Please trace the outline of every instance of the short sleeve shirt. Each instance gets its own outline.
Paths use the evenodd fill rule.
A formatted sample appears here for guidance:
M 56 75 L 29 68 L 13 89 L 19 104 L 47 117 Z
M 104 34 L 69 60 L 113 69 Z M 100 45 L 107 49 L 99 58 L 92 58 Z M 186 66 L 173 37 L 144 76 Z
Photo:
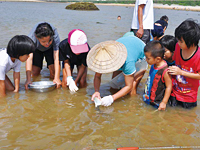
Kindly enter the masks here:
M 143 11 L 143 29 L 153 29 L 154 20 L 153 7 L 153 0 L 136 0 L 135 6 L 133 14 L 132 24 L 131 28 L 134 29 L 139 29 L 138 13 L 138 6 L 142 4 L 145 4 Z
M 172 81 L 173 85 L 172 89 L 172 93 L 171 95 L 176 97 L 176 99 L 183 102 L 187 102 L 192 103 L 197 101 L 197 97 L 199 85 L 199 80 L 180 75 L 175 75 L 177 76 L 172 76 Z M 198 46 L 194 54 L 188 59 L 184 59 L 182 56 L 182 51 L 180 47 L 177 42 L 173 57 L 173 61 L 174 59 L 175 61 L 176 66 L 183 70 L 187 72 L 194 73 L 199 73 L 200 71 L 200 49 Z
M 70 65 L 71 67 L 75 65 L 80 66 L 82 63 L 85 66 L 87 66 L 86 61 L 86 59 L 88 52 L 79 54 L 79 55 L 74 54 L 72 51 L 68 42 L 68 39 L 66 39 L 62 41 L 59 46 L 59 59 L 60 61 L 64 61 L 68 59 L 70 63 Z M 88 44 L 89 50 L 90 48 Z
M 5 49 L 0 49 L 0 80 L 5 80 L 5 76 L 7 72 L 9 72 L 12 68 L 14 71 L 15 72 L 20 72 L 21 62 L 20 60 L 16 59 L 15 62 L 12 62 L 11 58 L 10 57 L 7 53 L 7 50 Z
M 121 43 L 124 44 L 127 50 L 127 58 L 124 64 L 119 70 L 122 70 L 125 75 L 130 75 L 134 74 L 136 70 L 135 63 L 140 59 L 141 59 L 145 58 L 144 51 L 145 43 L 141 40 L 135 36 L 133 35 L 129 36 L 120 38 L 117 40 L 116 41 Z
M 49 50 L 52 46 L 54 51 L 55 51 L 59 49 L 59 45 L 60 41 L 59 35 L 56 28 L 52 25 L 50 23 L 50 25 L 52 28 L 54 32 L 53 41 L 51 45 L 47 48 L 41 45 L 39 41 L 35 36 L 35 31 L 38 25 L 42 23 L 43 23 L 45 22 L 40 22 L 36 24 L 31 31 L 28 36 L 32 39 L 35 44 L 36 48 L 41 51 L 43 52 Z

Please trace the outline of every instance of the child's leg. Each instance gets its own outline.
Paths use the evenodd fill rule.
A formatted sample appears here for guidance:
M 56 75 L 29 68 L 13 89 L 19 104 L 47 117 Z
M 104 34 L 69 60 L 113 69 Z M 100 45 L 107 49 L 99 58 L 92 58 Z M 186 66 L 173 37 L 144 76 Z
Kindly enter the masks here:
M 37 76 L 40 75 L 41 70 L 43 65 L 43 61 L 44 57 L 43 52 L 42 52 L 37 49 L 36 49 L 34 53 L 33 54 L 33 59 L 32 70 L 32 74 L 33 76 Z
M 173 107 L 177 106 L 178 104 L 178 100 L 177 102 L 176 97 L 172 96 L 171 95 L 168 101 L 168 104 Z
M 5 79 L 5 84 L 6 90 L 13 91 L 15 90 L 15 88 L 11 81 L 10 80 L 6 74 Z
M 50 72 L 50 78 L 53 79 L 54 79 L 55 73 L 55 69 L 54 64 L 52 64 L 48 66 L 48 68 Z
M 140 82 L 145 73 L 146 70 L 142 70 L 140 71 L 135 73 L 134 76 L 133 87 L 130 93 L 130 95 L 136 95 L 137 93 L 137 89 L 138 85 Z
M 53 79 L 54 79 L 55 73 L 54 58 L 54 51 L 52 46 L 51 48 L 43 53 L 44 56 L 47 63 L 48 68 L 50 72 L 50 78 Z
M 33 76 L 37 76 L 40 75 L 41 69 L 40 67 L 33 65 L 32 68 L 32 74 Z
M 66 88 L 67 86 L 67 74 L 65 69 L 63 68 L 62 72 L 63 72 L 62 86 L 62 87 Z
M 79 82 L 79 88 L 82 88 L 87 86 L 87 80 L 86 82 L 87 74 L 87 67 L 86 67 L 82 76 Z M 78 68 L 79 68 L 79 67 L 78 66 Z

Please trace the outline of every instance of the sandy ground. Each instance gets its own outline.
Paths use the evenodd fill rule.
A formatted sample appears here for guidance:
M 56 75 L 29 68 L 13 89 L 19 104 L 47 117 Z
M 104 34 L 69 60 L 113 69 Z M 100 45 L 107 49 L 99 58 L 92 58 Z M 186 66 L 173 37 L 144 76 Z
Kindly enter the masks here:
M 188 6 L 174 5 L 175 4 L 170 5 L 164 4 L 166 5 L 154 3 L 154 8 L 163 9 L 169 9 L 180 10 L 195 11 L 200 11 L 200 6 Z M 124 4 L 108 3 L 95 3 L 95 5 L 109 5 L 114 6 L 112 5 L 118 6 L 133 7 L 136 5 L 134 4 Z M 0 2 L 13 1 L 17 1 L 21 2 L 19 1 L 26 2 L 45 2 L 47 1 L 37 0 L 0 0 Z M 66 3 L 68 3 L 67 1 Z

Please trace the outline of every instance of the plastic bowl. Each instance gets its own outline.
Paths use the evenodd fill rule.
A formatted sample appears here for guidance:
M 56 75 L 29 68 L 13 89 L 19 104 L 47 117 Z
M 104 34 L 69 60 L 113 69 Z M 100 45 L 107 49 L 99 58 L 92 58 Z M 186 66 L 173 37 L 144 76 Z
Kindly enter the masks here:
M 37 92 L 46 92 L 51 91 L 56 88 L 56 83 L 54 83 L 51 81 L 39 81 L 37 82 L 31 82 L 33 83 L 28 85 L 28 86 L 30 90 Z

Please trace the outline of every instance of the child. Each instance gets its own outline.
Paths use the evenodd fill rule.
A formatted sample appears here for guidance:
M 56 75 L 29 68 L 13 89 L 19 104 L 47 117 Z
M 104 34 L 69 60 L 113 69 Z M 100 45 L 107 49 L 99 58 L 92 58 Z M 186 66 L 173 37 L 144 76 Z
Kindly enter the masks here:
M 46 22 L 40 22 L 35 25 L 31 31 L 28 36 L 32 39 L 36 47 L 36 49 L 34 53 L 30 55 L 30 56 L 26 62 L 26 76 L 25 89 L 28 89 L 28 84 L 32 83 L 31 79 L 31 75 L 35 76 L 39 76 L 41 71 L 43 67 L 43 62 L 44 56 L 50 73 L 50 77 L 57 86 L 57 88 L 59 88 L 61 84 L 60 77 L 60 72 L 59 53 L 59 46 L 60 40 L 58 32 L 56 28 L 52 25 Z
M 169 66 L 175 65 L 175 61 L 172 59 L 175 49 L 176 43 L 178 42 L 176 38 L 173 36 L 169 35 L 165 35 L 160 41 L 163 46 L 165 47 L 165 51 L 164 58 L 168 65 Z
M 10 40 L 8 44 L 7 49 L 2 49 L 0 52 L 0 95 L 1 97 L 6 95 L 6 90 L 15 91 L 13 92 L 18 92 L 19 90 L 20 76 L 20 72 L 21 62 L 25 62 L 28 58 L 30 53 L 33 53 L 35 49 L 34 43 L 33 42 L 28 36 L 22 35 L 16 35 Z M 10 71 L 12 69 L 14 70 L 13 74 L 14 80 L 14 86 L 12 83 L 6 74 L 6 73 Z
M 158 41 L 151 41 L 145 46 L 144 51 L 148 65 L 152 65 L 150 70 L 149 73 L 145 87 L 144 95 L 143 96 L 143 100 L 148 104 L 150 104 L 157 108 L 159 109 L 157 110 L 164 110 L 166 109 L 166 105 L 170 96 L 172 88 L 172 84 L 171 77 L 168 73 L 167 70 L 168 67 L 166 62 L 163 60 L 164 54 L 164 50 L 165 50 L 161 43 Z
M 160 20 L 156 21 L 154 24 L 154 28 L 155 29 L 151 30 L 151 34 L 152 34 L 154 40 L 160 40 L 164 35 L 164 33 L 168 25 L 168 20 L 169 20 L 167 16 L 165 15 L 161 17 Z
M 62 87 L 66 87 L 66 85 L 69 86 L 70 91 L 76 92 L 78 89 L 77 84 L 79 84 L 79 87 L 84 87 L 88 84 L 86 82 L 87 72 L 87 68 L 86 59 L 89 49 L 90 49 L 88 44 L 86 35 L 83 30 L 77 29 L 73 29 L 75 30 L 70 31 L 67 38 L 60 43 L 59 48 L 59 57 L 60 61 L 63 61 L 64 65 L 63 70 L 63 74 Z M 77 76 L 75 80 L 73 80 L 72 74 L 75 64 L 77 67 Z
M 178 40 L 178 45 L 177 43 L 173 58 L 175 61 L 176 66 L 173 66 L 169 67 L 169 74 L 173 75 L 172 78 L 173 84 L 172 93 L 170 98 L 169 103 L 171 106 L 175 106 L 180 105 L 185 108 L 191 108 L 197 106 L 197 96 L 199 84 L 200 76 L 200 49 L 198 45 L 200 38 L 200 29 L 199 25 L 192 20 L 186 20 L 180 24 L 175 30 L 175 36 Z

